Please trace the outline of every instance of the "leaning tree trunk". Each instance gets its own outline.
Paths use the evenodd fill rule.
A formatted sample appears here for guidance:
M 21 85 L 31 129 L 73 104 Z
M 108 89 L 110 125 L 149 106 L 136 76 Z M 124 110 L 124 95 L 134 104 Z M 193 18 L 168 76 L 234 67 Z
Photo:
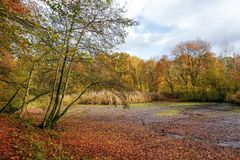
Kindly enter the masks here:
M 0 111 L 0 113 L 2 113 L 6 110 L 9 105 L 14 99 L 20 90 L 22 88 L 18 88 L 14 94 L 9 100 L 3 107 Z
M 61 97 L 59 104 L 59 106 L 56 112 L 56 114 L 54 118 L 59 116 L 61 109 L 64 98 L 66 93 L 69 81 L 69 79 L 71 75 L 72 69 L 72 65 L 74 57 L 74 52 L 73 54 L 70 61 L 69 68 L 67 72 L 67 75 L 65 83 L 63 89 Z
M 51 113 L 53 113 L 49 115 L 47 119 L 47 123 L 46 126 L 52 128 L 52 127 L 59 118 L 61 117 L 60 114 L 61 109 L 62 105 L 66 92 L 69 81 L 70 75 L 71 75 L 72 67 L 72 62 L 70 62 L 68 71 L 67 72 L 67 76 L 64 84 L 63 82 L 61 86 L 64 85 L 63 88 L 61 96 L 61 99 L 60 99 L 58 99 L 58 101 L 57 106 L 55 102 L 56 107 L 55 105 L 54 107 Z M 58 92 L 56 96 L 58 96 L 59 96 L 59 98 L 60 98 L 60 94 L 60 93 L 59 91 L 59 95 L 58 94 Z M 59 84 L 58 88 L 60 86 Z
M 56 89 L 57 89 L 55 96 L 53 107 L 51 110 L 50 114 L 49 115 L 48 117 L 47 115 L 47 123 L 51 123 L 51 122 L 54 118 L 58 109 L 59 105 L 60 98 L 62 85 L 64 76 L 65 68 L 67 64 L 67 57 L 68 59 L 67 55 L 65 55 L 63 63 L 61 69 L 59 82 Z
M 23 117 L 23 115 L 26 109 L 26 107 L 25 107 L 27 103 L 27 99 L 29 94 L 30 86 L 33 72 L 35 65 L 35 61 L 32 66 L 29 74 L 29 78 L 28 78 L 26 91 L 23 99 L 23 103 L 21 107 L 20 108 L 20 117 Z
M 82 96 L 83 95 L 92 87 L 95 85 L 99 84 L 97 83 L 92 83 L 86 87 L 78 96 L 78 97 L 75 98 L 70 104 L 66 106 L 64 110 L 57 116 L 55 116 L 53 120 L 52 119 L 51 123 L 48 123 L 47 126 L 44 126 L 48 128 L 53 128 L 53 127 L 61 117 L 65 115 L 69 109 L 70 108 L 79 100 Z
M 58 63 L 56 71 L 54 80 L 54 84 L 51 95 L 48 107 L 43 120 L 40 126 L 42 128 L 44 128 L 46 124 L 46 120 L 50 110 L 52 106 L 53 98 L 54 100 L 54 95 L 57 83 L 57 79 L 59 70 L 59 63 Z

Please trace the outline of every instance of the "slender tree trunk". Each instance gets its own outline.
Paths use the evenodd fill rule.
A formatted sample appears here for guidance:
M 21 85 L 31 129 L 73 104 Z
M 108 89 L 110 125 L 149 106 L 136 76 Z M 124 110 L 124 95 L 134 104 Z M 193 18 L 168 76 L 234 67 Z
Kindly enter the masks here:
M 29 78 L 28 78 L 26 91 L 23 99 L 23 103 L 21 107 L 20 108 L 20 117 L 22 117 L 26 109 L 26 107 L 25 107 L 27 103 L 27 99 L 29 94 L 30 86 L 33 72 L 35 65 L 35 61 L 32 66 L 29 74 Z
M 174 94 L 174 89 L 173 85 L 170 85 L 171 93 Z
M 188 90 L 188 84 L 189 83 L 185 82 L 185 87 L 186 93 L 190 92 Z
M 142 85 L 142 79 L 140 82 L 140 90 L 142 93 L 143 89 L 143 85 L 142 87 L 143 83 Z
M 54 80 L 54 84 L 51 95 L 48 107 L 43 120 L 40 126 L 41 128 L 45 128 L 44 127 L 46 124 L 46 120 L 49 112 L 51 108 L 54 97 L 54 93 L 56 88 L 57 83 L 57 79 L 59 70 L 59 63 L 58 63 L 56 71 Z
M 188 92 L 188 82 L 187 77 L 185 77 L 182 73 L 180 76 L 182 79 L 184 83 L 185 87 L 185 90 L 187 94 Z
M 60 94 L 62 93 L 60 93 L 61 91 L 63 80 L 65 69 L 67 62 L 67 57 L 68 59 L 67 55 L 65 55 L 61 70 L 59 84 L 58 82 L 56 94 L 53 107 L 49 116 L 48 117 L 49 121 L 52 121 L 53 120 L 55 115 L 56 115 L 56 112 L 59 106 Z
M 172 95 L 174 92 L 174 85 L 172 81 L 172 79 L 170 75 L 171 74 L 166 74 L 164 75 L 168 85 L 170 88 Z
M 53 106 L 53 107 L 50 114 L 47 119 L 48 123 L 51 123 L 46 125 L 51 126 L 52 121 L 59 115 L 57 115 L 58 109 L 59 111 L 61 106 L 60 101 L 63 101 L 60 98 L 62 86 L 64 82 L 63 81 L 65 71 L 66 65 L 67 67 L 67 62 L 69 50 L 70 35 L 72 31 L 72 29 L 74 22 L 72 22 L 71 25 L 70 30 L 68 35 L 68 31 L 66 29 L 65 38 L 66 36 L 66 41 L 63 43 L 67 45 L 64 58 L 63 63 L 60 74 L 59 85 L 58 83 L 55 99 Z M 62 99 L 64 98 L 63 96 Z M 66 86 L 65 84 L 64 86 Z
M 53 118 L 55 119 L 50 122 L 52 123 L 48 123 L 47 126 L 44 127 L 52 128 L 62 116 L 66 114 L 70 107 L 71 107 L 81 98 L 83 94 L 85 94 L 86 91 L 98 83 L 92 83 L 84 89 L 78 96 L 77 98 L 76 98 L 68 105 L 66 107 L 63 111 L 62 113 L 55 117 Z
M 62 95 L 60 101 L 59 106 L 56 113 L 56 117 L 59 116 L 61 109 L 64 98 L 66 93 L 69 81 L 70 75 L 71 77 L 72 68 L 72 64 L 74 57 L 75 53 L 74 55 L 74 52 L 71 58 L 70 64 L 69 65 L 69 69 L 68 70 L 66 79 L 62 93 Z
M 52 91 L 47 91 L 43 93 L 39 95 L 38 95 L 30 100 L 26 102 L 26 106 L 27 105 L 32 102 L 41 97 L 51 92 Z
M 8 106 L 13 100 L 16 96 L 20 90 L 20 88 L 18 88 L 14 94 L 9 100 L 3 107 L 0 111 L 0 113 L 3 113 Z

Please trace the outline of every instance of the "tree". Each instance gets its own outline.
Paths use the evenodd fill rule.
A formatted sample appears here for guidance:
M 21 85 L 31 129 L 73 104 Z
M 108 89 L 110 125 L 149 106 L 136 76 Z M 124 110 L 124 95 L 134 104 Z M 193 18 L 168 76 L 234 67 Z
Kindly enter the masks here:
M 21 14 L 25 14 L 27 11 L 26 5 L 25 7 L 21 0 L 1 0 L 0 5 L 1 9 L 4 9 L 9 12 L 14 13 Z
M 24 87 L 23 83 L 19 82 L 19 81 L 16 77 L 18 69 L 19 69 L 16 65 L 16 58 L 19 56 L 16 56 L 16 52 L 22 51 L 23 52 L 27 52 L 28 41 L 26 35 L 28 32 L 29 27 L 33 26 L 34 22 L 30 22 L 31 12 L 28 6 L 20 0 L 2 0 L 0 3 L 0 44 L 1 44 L 0 49 L 0 58 L 2 62 L 0 68 L 3 72 L 0 73 L 0 82 L 8 86 L 8 93 L 14 92 L 15 96 L 15 90 L 17 90 Z M 11 95 L 7 95 L 10 99 Z M 3 93 L 5 91 L 2 89 Z
M 165 81 L 166 83 L 166 84 L 170 89 L 172 94 L 173 93 L 175 92 L 175 87 L 176 83 L 175 85 L 176 74 L 173 62 L 170 61 L 167 56 L 162 56 L 162 58 L 158 61 L 157 65 L 158 77 L 158 84 L 159 82 L 161 87 L 161 85 L 165 85 Z
M 144 83 L 145 67 L 145 62 L 139 58 L 134 56 L 130 56 L 128 59 L 128 66 L 129 74 L 132 80 L 133 84 L 133 88 L 136 90 L 143 91 L 144 89 Z
M 30 12 L 27 6 L 22 3 L 22 1 L 18 0 L 13 0 L 15 1 L 9 0 L 1 0 L 0 3 L 0 22 L 1 20 L 0 27 L 0 37 L 1 49 L 7 50 L 9 51 L 10 50 L 13 43 L 23 47 L 24 45 L 25 40 L 22 33 L 24 32 L 24 27 L 29 27 L 30 22 L 26 20 L 30 17 Z
M 212 54 L 210 51 L 210 46 L 207 42 L 199 40 L 194 40 L 196 41 L 189 41 L 178 44 L 173 51 L 173 55 L 175 56 L 175 63 L 177 64 L 178 68 L 180 71 L 180 76 L 184 82 L 187 90 L 188 80 L 189 77 L 191 84 L 194 90 L 197 84 L 197 81 L 201 72 L 206 66 L 207 62 L 208 64 L 208 59 L 209 55 L 211 58 Z
M 145 72 L 146 77 L 145 75 L 146 82 L 148 85 L 148 92 L 156 92 L 157 90 L 157 85 L 156 87 L 157 81 L 157 72 L 156 70 L 157 64 L 156 60 L 152 59 L 150 61 L 149 59 L 146 63 L 145 61 L 146 65 L 145 64 L 146 68 L 146 74 Z
M 64 1 L 66 0 L 50 1 L 46 0 L 42 2 L 45 7 L 44 11 L 39 8 L 39 13 L 35 16 L 41 27 L 36 36 L 44 46 L 45 44 L 51 52 L 52 58 L 56 59 L 51 63 L 56 69 L 54 82 L 52 88 L 52 95 L 50 99 L 49 109 L 48 109 L 44 120 L 41 127 L 53 127 L 56 123 L 79 98 L 91 87 L 98 84 L 98 82 L 89 83 L 86 88 L 77 96 L 75 100 L 64 108 L 63 107 L 63 101 L 68 89 L 69 83 L 71 79 L 74 63 L 79 59 L 79 55 L 82 53 L 96 54 L 102 52 L 107 52 L 116 45 L 123 43 L 126 35 L 125 28 L 134 24 L 133 21 L 123 16 L 124 10 L 115 5 L 113 2 L 109 3 L 105 1 Z

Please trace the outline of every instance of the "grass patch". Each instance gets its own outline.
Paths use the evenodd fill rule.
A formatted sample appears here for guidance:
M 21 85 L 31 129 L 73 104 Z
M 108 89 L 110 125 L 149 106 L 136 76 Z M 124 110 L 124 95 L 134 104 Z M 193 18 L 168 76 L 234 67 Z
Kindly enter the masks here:
M 90 113 L 90 110 L 89 109 L 81 111 L 80 112 L 79 108 L 75 107 L 75 108 L 69 110 L 69 113 L 65 116 L 68 117 L 77 116 L 81 116 L 86 115 Z
M 237 112 L 240 113 L 240 108 L 238 109 L 233 110 L 233 112 Z
M 152 102 L 150 103 L 143 103 L 129 104 L 130 108 L 141 108 L 145 109 L 152 108 L 161 108 L 178 107 L 185 107 L 198 106 L 210 104 L 212 103 L 198 102 Z M 99 105 L 87 104 L 85 105 L 81 104 L 77 104 L 79 105 L 75 105 L 70 111 L 70 112 L 74 112 L 78 111 L 78 109 L 82 108 L 91 107 L 96 108 L 94 107 L 101 108 L 116 108 L 116 106 L 114 105 Z M 121 105 L 117 105 L 117 108 L 121 108 L 123 106 Z M 79 113 L 82 114 L 84 113 Z
M 152 102 L 154 103 L 150 103 L 134 104 L 130 105 L 130 107 L 137 108 L 147 108 L 151 107 L 158 108 L 164 107 L 162 108 L 167 107 L 182 107 L 195 106 L 206 105 L 210 103 L 196 102 Z
M 181 111 L 179 110 L 165 110 L 167 111 L 163 111 L 155 113 L 155 116 L 158 117 L 169 117 L 178 115 Z
M 236 106 L 238 107 L 234 107 L 230 110 L 229 111 L 231 112 L 240 113 L 240 106 Z
M 72 107 L 74 108 L 71 108 L 71 111 L 76 111 L 74 110 L 78 111 L 78 109 L 91 108 L 91 107 L 96 108 L 116 108 L 116 107 L 115 105 L 101 105 L 87 104 L 78 104 Z M 116 106 L 119 107 L 123 106 L 121 105 Z

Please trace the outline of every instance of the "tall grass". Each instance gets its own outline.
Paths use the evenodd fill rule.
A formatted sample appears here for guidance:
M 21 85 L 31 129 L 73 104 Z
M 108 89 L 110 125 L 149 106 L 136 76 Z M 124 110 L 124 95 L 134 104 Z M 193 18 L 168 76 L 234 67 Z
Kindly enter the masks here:
M 122 99 L 120 97 L 113 93 L 109 91 L 101 91 L 97 92 L 89 92 L 84 95 L 83 96 L 79 102 L 81 104 L 89 104 L 114 105 L 119 105 L 123 103 Z M 125 100 L 128 104 L 139 103 L 145 103 L 163 99 L 163 96 L 159 94 L 155 93 L 156 94 L 150 93 L 152 94 L 140 92 L 132 92 L 130 93 L 126 93 L 124 94 L 126 98 Z

